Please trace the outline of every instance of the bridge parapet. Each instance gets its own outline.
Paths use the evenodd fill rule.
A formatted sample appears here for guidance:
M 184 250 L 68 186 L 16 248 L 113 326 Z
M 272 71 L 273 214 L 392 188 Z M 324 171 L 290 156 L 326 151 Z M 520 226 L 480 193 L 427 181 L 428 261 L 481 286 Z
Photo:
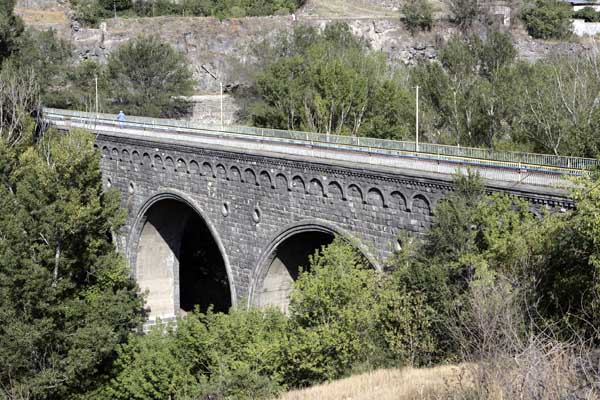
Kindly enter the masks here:
M 307 132 L 278 130 L 241 126 L 228 126 L 222 127 L 181 120 L 162 119 L 131 116 L 126 123 L 118 123 L 113 116 L 108 114 L 98 114 L 67 110 L 45 109 L 44 114 L 47 121 L 59 127 L 81 127 L 107 134 L 152 137 L 159 140 L 190 141 L 236 146 L 251 150 L 270 151 L 301 156 L 424 171 L 450 175 L 465 168 L 477 169 L 484 178 L 492 181 L 509 182 L 520 185 L 556 186 L 561 183 L 566 185 L 565 176 L 577 176 L 598 165 L 598 160 L 586 158 L 452 146 L 416 142 L 385 140 L 376 138 L 329 135 Z

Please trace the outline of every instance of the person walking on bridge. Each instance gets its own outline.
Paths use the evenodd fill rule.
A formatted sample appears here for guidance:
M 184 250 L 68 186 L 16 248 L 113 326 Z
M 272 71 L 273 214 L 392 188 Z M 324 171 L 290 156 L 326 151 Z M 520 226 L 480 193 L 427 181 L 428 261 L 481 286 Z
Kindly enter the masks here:
M 117 119 L 119 122 L 119 127 L 122 128 L 123 128 L 125 120 L 126 120 L 126 116 L 122 110 L 121 109 L 118 115 L 117 114 Z

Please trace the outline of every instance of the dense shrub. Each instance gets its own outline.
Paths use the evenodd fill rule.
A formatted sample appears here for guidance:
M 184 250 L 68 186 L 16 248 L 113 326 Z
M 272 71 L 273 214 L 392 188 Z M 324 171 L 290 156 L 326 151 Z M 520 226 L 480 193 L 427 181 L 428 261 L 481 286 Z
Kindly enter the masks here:
M 521 14 L 529 34 L 535 38 L 547 39 L 554 38 L 559 39 L 568 37 L 571 33 L 571 20 L 572 14 L 571 7 L 568 3 L 558 0 L 536 0 L 535 2 L 528 5 Z
M 574 12 L 573 14 L 573 18 L 578 19 L 582 19 L 586 21 L 587 22 L 600 22 L 600 12 L 596 11 L 593 7 L 588 6 Z
M 429 0 L 409 0 L 402 6 L 402 13 L 404 16 L 403 21 L 406 26 L 413 34 L 418 30 L 431 30 L 433 23 L 433 8 Z
M 208 395 L 217 398 L 254 399 L 269 398 L 281 390 L 282 379 L 278 371 L 282 364 L 281 349 L 287 330 L 287 319 L 281 312 L 274 310 L 244 310 L 232 309 L 229 314 L 209 312 L 205 314 L 191 314 L 185 319 L 179 319 L 177 329 L 161 326 L 156 327 L 148 334 L 142 336 L 132 335 L 128 343 L 120 348 L 117 366 L 117 374 L 109 386 L 99 395 L 105 398 L 121 399 L 176 398 L 203 398 Z
M 190 112 L 190 104 L 180 97 L 192 94 L 193 86 L 192 73 L 184 56 L 168 44 L 163 42 L 156 36 L 141 36 L 127 42 L 110 55 L 107 66 L 107 77 L 110 83 L 112 97 L 110 103 L 111 111 L 117 112 L 122 109 L 131 114 L 158 117 L 175 117 L 185 115 Z

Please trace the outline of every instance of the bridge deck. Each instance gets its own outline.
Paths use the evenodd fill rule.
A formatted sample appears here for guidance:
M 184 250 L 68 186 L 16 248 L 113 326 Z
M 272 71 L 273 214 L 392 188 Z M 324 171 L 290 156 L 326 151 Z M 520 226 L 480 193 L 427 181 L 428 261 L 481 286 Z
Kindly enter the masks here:
M 250 153 L 266 152 L 318 160 L 348 163 L 373 167 L 385 167 L 400 171 L 419 171 L 447 175 L 469 168 L 477 170 L 486 180 L 513 187 L 528 185 L 554 187 L 568 183 L 565 176 L 578 176 L 598 164 L 597 160 L 573 157 L 561 157 L 557 156 L 426 144 L 420 144 L 418 150 L 414 142 L 389 141 L 370 138 L 360 138 L 302 132 L 269 130 L 236 126 L 217 127 L 191 123 L 187 121 L 168 120 L 138 117 L 128 117 L 128 121 L 121 125 L 110 115 L 51 109 L 44 109 L 44 118 L 51 124 L 60 128 L 81 128 L 106 135 L 135 138 L 164 143 L 177 143 L 200 147 L 208 146 Z

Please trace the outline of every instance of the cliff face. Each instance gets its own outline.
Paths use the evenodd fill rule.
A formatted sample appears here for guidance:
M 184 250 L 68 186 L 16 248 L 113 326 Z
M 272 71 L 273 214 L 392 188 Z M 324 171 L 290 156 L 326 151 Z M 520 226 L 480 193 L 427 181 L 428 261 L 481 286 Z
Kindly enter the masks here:
M 437 55 L 437 49 L 455 32 L 455 28 L 443 20 L 437 23 L 434 30 L 413 36 L 406 30 L 399 19 L 397 10 L 400 6 L 400 0 L 312 0 L 297 13 L 295 21 L 291 16 L 232 19 L 220 21 L 214 18 L 196 17 L 166 17 L 125 19 L 121 18 L 106 20 L 98 29 L 82 28 L 73 18 L 66 0 L 19 0 L 17 12 L 32 26 L 44 29 L 50 28 L 57 29 L 61 35 L 71 40 L 80 59 L 94 59 L 104 62 L 112 51 L 124 42 L 140 34 L 156 34 L 184 53 L 193 66 L 194 74 L 198 82 L 197 93 L 218 93 L 219 84 L 199 67 L 204 64 L 228 86 L 248 82 L 250 66 L 255 61 L 256 53 L 252 48 L 261 41 L 272 41 L 279 33 L 291 31 L 296 24 L 305 24 L 320 27 L 334 21 L 346 21 L 356 34 L 366 39 L 372 49 L 385 53 L 392 62 L 403 64 L 413 63 L 420 59 L 434 59 Z M 540 58 L 552 52 L 573 53 L 586 49 L 586 45 L 579 43 L 552 43 L 532 40 L 522 30 L 513 29 L 513 35 L 520 57 L 531 60 Z
M 109 20 L 102 24 L 100 29 L 80 29 L 71 33 L 72 40 L 81 58 L 91 58 L 105 61 L 108 54 L 124 42 L 140 34 L 157 34 L 185 54 L 193 66 L 195 76 L 199 83 L 198 92 L 217 92 L 218 84 L 199 67 L 205 65 L 222 79 L 228 85 L 243 83 L 248 79 L 245 66 L 254 62 L 256 54 L 252 47 L 262 41 L 271 42 L 279 33 L 291 31 L 296 24 L 306 24 L 318 27 L 323 27 L 334 20 L 330 19 L 298 17 L 295 22 L 289 17 L 269 17 L 236 19 L 220 21 L 212 18 L 157 17 L 153 18 Z M 391 60 L 403 63 L 411 63 L 420 58 L 434 58 L 436 54 L 435 47 L 436 37 L 450 35 L 451 29 L 424 34 L 412 38 L 397 19 L 371 19 L 347 20 L 355 34 L 365 38 L 373 49 L 387 54 Z

